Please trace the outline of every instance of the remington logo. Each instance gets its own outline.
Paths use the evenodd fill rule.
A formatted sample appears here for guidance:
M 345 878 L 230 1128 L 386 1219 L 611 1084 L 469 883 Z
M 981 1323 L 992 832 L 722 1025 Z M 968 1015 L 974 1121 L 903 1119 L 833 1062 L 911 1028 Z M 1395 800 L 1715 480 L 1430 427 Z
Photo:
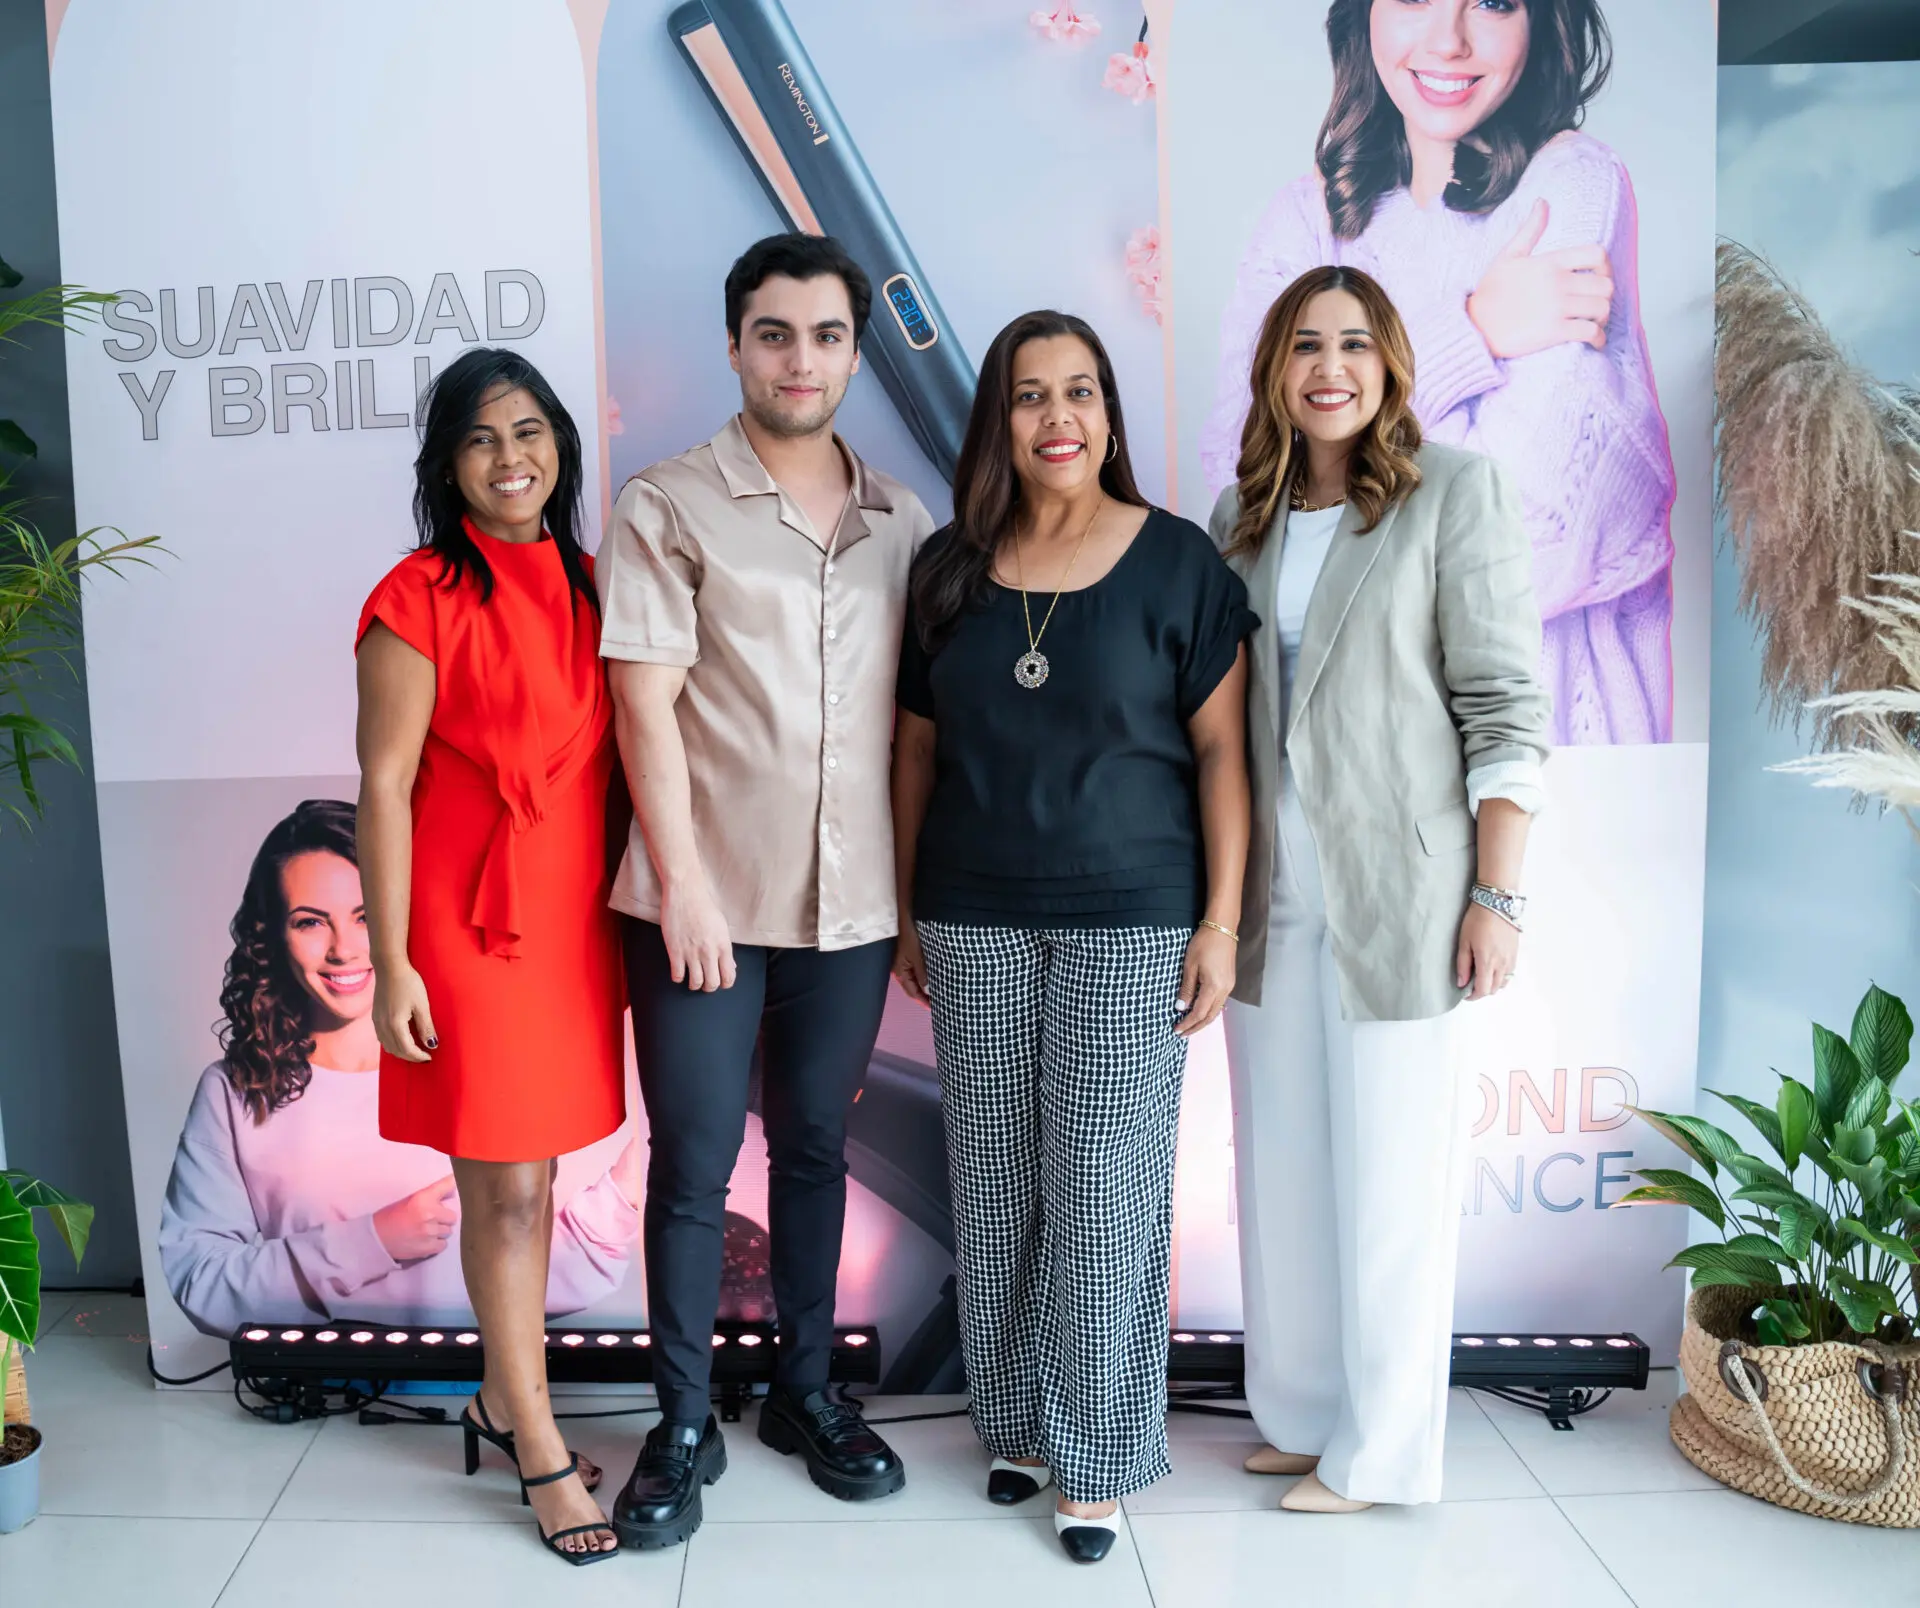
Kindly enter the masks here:
M 808 103 L 788 63 L 782 62 L 778 70 L 800 115 L 814 137 L 812 143 L 816 145 L 826 143 L 831 135 L 823 131 L 813 110 Z

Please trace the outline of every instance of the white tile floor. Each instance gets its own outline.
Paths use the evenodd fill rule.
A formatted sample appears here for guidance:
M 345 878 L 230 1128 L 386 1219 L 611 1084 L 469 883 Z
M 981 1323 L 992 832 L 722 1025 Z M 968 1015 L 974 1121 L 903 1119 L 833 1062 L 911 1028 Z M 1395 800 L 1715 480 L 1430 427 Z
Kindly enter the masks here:
M 1116 1608 L 1504 1608 L 1691 1608 L 1724 1600 L 1728 1581 L 1765 1579 L 1769 1596 L 1810 1601 L 1844 1579 L 1848 1601 L 1889 1605 L 1913 1600 L 1914 1540 L 1904 1533 L 1812 1521 L 1721 1490 L 1678 1456 L 1665 1435 L 1676 1376 L 1661 1372 L 1645 1395 L 1618 1397 L 1565 1435 L 1520 1409 L 1458 1392 L 1449 1429 L 1444 1503 L 1321 1519 L 1275 1512 L 1282 1484 L 1240 1471 L 1253 1434 L 1245 1422 L 1179 1414 L 1172 1421 L 1176 1473 L 1127 1502 L 1128 1532 L 1105 1565 L 1078 1569 L 1058 1552 L 1043 1510 L 999 1510 L 983 1501 L 984 1465 L 963 1419 L 900 1425 L 887 1430 L 910 1467 L 907 1490 L 876 1505 L 838 1504 L 813 1489 L 799 1464 L 761 1448 L 749 1422 L 729 1430 L 730 1473 L 707 1494 L 706 1523 L 689 1547 L 572 1571 L 539 1550 L 503 1463 L 489 1454 L 480 1477 L 462 1480 L 453 1430 L 360 1426 L 350 1419 L 281 1427 L 244 1417 L 224 1392 L 155 1392 L 145 1377 L 142 1309 L 123 1297 L 50 1297 L 43 1342 L 29 1364 L 36 1418 L 48 1432 L 41 1519 L 0 1543 L 7 1603 L 61 1602 L 71 1608 L 318 1608 L 558 1602 L 641 1608 L 730 1608 L 756 1600 L 840 1608 L 973 1608 L 985 1601 Z M 618 1478 L 630 1464 L 646 1418 L 582 1421 L 571 1438 Z M 941 1401 L 874 1401 L 871 1416 L 929 1410 Z

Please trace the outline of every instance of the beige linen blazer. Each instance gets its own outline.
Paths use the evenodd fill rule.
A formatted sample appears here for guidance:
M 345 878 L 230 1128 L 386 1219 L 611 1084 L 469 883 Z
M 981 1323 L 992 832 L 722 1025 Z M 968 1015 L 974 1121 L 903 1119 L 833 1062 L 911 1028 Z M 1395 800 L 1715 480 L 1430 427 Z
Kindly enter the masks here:
M 1460 1001 L 1454 970 L 1458 933 L 1474 874 L 1476 837 L 1466 784 L 1468 770 L 1508 761 L 1541 762 L 1548 752 L 1549 700 L 1537 677 L 1543 632 L 1531 582 L 1531 552 L 1512 486 L 1491 459 L 1451 446 L 1427 444 L 1418 452 L 1421 485 L 1364 535 L 1349 506 L 1311 595 L 1285 732 L 1280 727 L 1282 665 L 1273 616 L 1285 514 L 1255 552 L 1229 555 L 1264 623 L 1251 639 L 1248 730 L 1253 814 L 1234 998 L 1258 1006 L 1266 958 L 1282 752 L 1288 759 L 1321 867 L 1332 948 L 1348 1020 L 1415 1020 L 1441 1015 Z M 1224 553 L 1239 509 L 1231 486 L 1214 507 L 1209 530 Z

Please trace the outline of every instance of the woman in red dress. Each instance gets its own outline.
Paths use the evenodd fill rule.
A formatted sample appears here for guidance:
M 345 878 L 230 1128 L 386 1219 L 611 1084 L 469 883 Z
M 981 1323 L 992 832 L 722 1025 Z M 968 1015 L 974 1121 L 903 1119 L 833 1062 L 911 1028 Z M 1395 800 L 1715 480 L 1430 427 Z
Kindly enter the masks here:
M 461 1204 L 461 1262 L 486 1349 L 483 1386 L 464 1415 L 470 1473 L 479 1436 L 515 1459 L 546 1545 L 577 1565 L 610 1556 L 618 1542 L 588 1490 L 599 1471 L 567 1452 L 552 1415 L 545 1373 L 544 1310 L 557 1157 L 607 1136 L 625 1120 L 618 938 L 608 909 L 607 796 L 615 759 L 590 560 L 577 543 L 582 474 L 578 430 L 539 372 L 510 350 L 466 352 L 441 374 L 428 398 L 413 501 L 420 546 L 381 581 L 364 606 L 358 632 L 359 849 L 375 974 L 374 1020 L 381 1045 L 380 1130 L 387 1139 L 430 1146 L 451 1156 Z

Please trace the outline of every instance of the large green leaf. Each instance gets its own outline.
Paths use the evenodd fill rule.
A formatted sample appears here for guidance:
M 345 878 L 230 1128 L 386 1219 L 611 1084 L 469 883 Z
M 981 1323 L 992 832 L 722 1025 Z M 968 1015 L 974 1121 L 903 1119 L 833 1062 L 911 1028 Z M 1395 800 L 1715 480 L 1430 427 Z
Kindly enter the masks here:
M 37 443 L 12 419 L 0 419 L 0 450 L 19 456 L 37 457 Z
M 1911 1016 L 1900 999 L 1875 985 L 1869 988 L 1856 1012 L 1851 1031 L 1851 1047 L 1858 1064 L 1867 1072 L 1892 1086 L 1908 1062 L 1914 1026 Z
M 1861 1075 L 1861 1068 L 1848 1042 L 1821 1025 L 1815 1024 L 1812 1030 L 1815 1067 L 1815 1098 L 1820 1121 L 1830 1129 L 1841 1122 Z
M 1705 1170 L 1709 1178 L 1718 1178 L 1718 1164 L 1711 1152 L 1703 1147 L 1680 1126 L 1677 1119 L 1668 1114 L 1634 1106 L 1626 1106 L 1682 1151 L 1687 1157 Z
M 1798 1259 L 1789 1253 L 1782 1245 L 1766 1235 L 1757 1233 L 1744 1233 L 1732 1237 L 1724 1242 L 1724 1249 L 1735 1254 L 1755 1257 L 1768 1262 L 1789 1266 L 1794 1265 Z
M 22 281 L 22 273 L 0 258 L 0 289 L 11 289 L 19 285 Z
M 1747 1098 L 1708 1090 L 1716 1097 L 1743 1114 L 1775 1151 L 1785 1160 L 1786 1152 L 1781 1122 L 1775 1111 Z
M 1894 1257 L 1897 1261 L 1909 1265 L 1920 1264 L 1920 1251 L 1899 1236 L 1873 1228 L 1855 1218 L 1840 1219 L 1838 1226 L 1857 1239 Z
M 1834 1269 L 1830 1276 L 1830 1293 L 1851 1327 L 1860 1334 L 1872 1336 L 1881 1316 L 1898 1316 L 1900 1311 L 1898 1300 L 1890 1288 L 1883 1283 L 1858 1277 L 1843 1269 Z
M 1804 1210 L 1820 1222 L 1826 1221 L 1828 1214 L 1819 1204 L 1792 1187 L 1781 1188 L 1765 1184 L 1741 1187 L 1733 1192 L 1732 1198 L 1737 1201 L 1749 1201 L 1780 1213 L 1790 1207 Z
M 1745 1153 L 1731 1136 L 1707 1120 L 1695 1116 L 1655 1112 L 1636 1107 L 1629 1107 L 1674 1143 L 1695 1162 L 1704 1167 L 1710 1177 L 1717 1177 L 1720 1168 L 1746 1158 Z
M 1890 1105 L 1890 1091 L 1885 1083 L 1872 1074 L 1864 1074 L 1856 1085 L 1842 1118 L 1842 1126 L 1857 1129 L 1876 1129 L 1886 1116 Z
M 1781 1282 L 1772 1263 L 1757 1256 L 1741 1253 L 1721 1244 L 1703 1244 L 1686 1248 L 1671 1259 L 1667 1265 L 1726 1275 L 1730 1281 L 1759 1286 L 1774 1286 Z M 1696 1278 L 1695 1284 L 1703 1282 Z
M 1792 1180 L 1782 1171 L 1754 1156 L 1741 1152 L 1729 1157 L 1725 1164 L 1741 1185 L 1748 1187 L 1761 1186 L 1783 1189 L 1793 1189 Z
M 30 1209 L 38 1208 L 45 1210 L 65 1244 L 77 1269 L 87 1247 L 95 1214 L 95 1208 L 22 1171 L 6 1169 L 0 1176 L 10 1186 L 19 1202 Z
M 1880 1303 L 1857 1295 L 1848 1290 L 1836 1287 L 1832 1292 L 1833 1303 L 1839 1307 L 1849 1326 L 1862 1336 L 1872 1336 L 1876 1331 L 1881 1314 Z
M 1825 1212 L 1807 1202 L 1781 1202 L 1776 1208 L 1779 1221 L 1779 1239 L 1782 1246 L 1797 1262 L 1806 1260 L 1810 1254 L 1815 1234 L 1826 1218 Z
M 1725 1214 L 1719 1199 L 1708 1185 L 1686 1173 L 1671 1169 L 1641 1169 L 1633 1175 L 1647 1180 L 1648 1187 L 1632 1190 L 1615 1202 L 1616 1207 L 1649 1204 L 1677 1204 L 1687 1206 L 1699 1212 L 1721 1229 L 1725 1229 Z
M 1861 1197 L 1863 1206 L 1873 1208 L 1881 1206 L 1888 1194 L 1889 1170 L 1884 1159 L 1876 1154 L 1867 1165 L 1860 1165 L 1835 1156 L 1832 1166 L 1838 1175 L 1854 1185 Z
M 1778 1326 L 1784 1340 L 1799 1340 L 1807 1338 L 1813 1332 L 1804 1315 L 1796 1303 L 1788 1299 L 1776 1298 L 1762 1303 L 1763 1310 Z
M 1879 1136 L 1874 1129 L 1841 1124 L 1834 1129 L 1830 1153 L 1834 1161 L 1862 1165 L 1869 1163 L 1877 1153 Z
M 1920 1123 L 1916 1122 L 1915 1107 L 1902 1103 L 1899 1115 L 1887 1131 L 1898 1140 L 1895 1149 L 1897 1167 L 1904 1172 L 1911 1171 L 1920 1179 Z
M 37 1241 L 32 1228 L 29 1208 L 22 1205 L 5 1179 L 0 1177 L 0 1334 L 24 1345 L 31 1345 L 36 1337 L 40 1313 L 40 1267 Z
M 1813 1091 L 1792 1078 L 1784 1078 L 1775 1103 L 1782 1136 L 1782 1153 L 1788 1171 L 1792 1172 L 1797 1167 L 1806 1147 L 1807 1137 L 1815 1126 L 1817 1110 Z

